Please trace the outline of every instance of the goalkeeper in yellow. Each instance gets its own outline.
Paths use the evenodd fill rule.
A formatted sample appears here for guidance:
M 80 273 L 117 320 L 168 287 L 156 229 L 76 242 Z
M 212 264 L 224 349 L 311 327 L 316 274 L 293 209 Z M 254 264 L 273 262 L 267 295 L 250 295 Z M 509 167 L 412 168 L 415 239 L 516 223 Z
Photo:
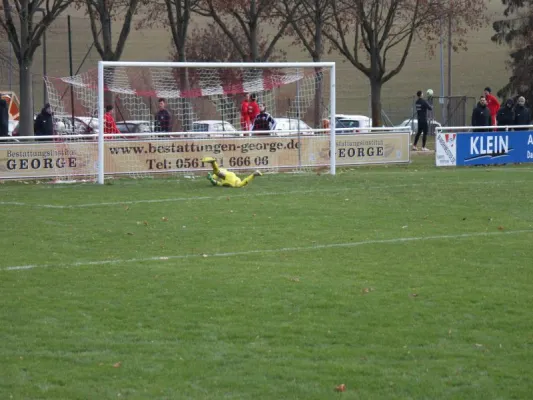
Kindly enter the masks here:
M 250 182 L 257 176 L 262 176 L 261 172 L 257 170 L 252 174 L 245 178 L 241 180 L 236 174 L 224 168 L 220 168 L 217 163 L 215 158 L 211 157 L 204 157 L 201 161 L 205 163 L 209 163 L 212 165 L 213 171 L 208 173 L 207 178 L 214 186 L 223 186 L 227 187 L 240 188 L 246 186 Z

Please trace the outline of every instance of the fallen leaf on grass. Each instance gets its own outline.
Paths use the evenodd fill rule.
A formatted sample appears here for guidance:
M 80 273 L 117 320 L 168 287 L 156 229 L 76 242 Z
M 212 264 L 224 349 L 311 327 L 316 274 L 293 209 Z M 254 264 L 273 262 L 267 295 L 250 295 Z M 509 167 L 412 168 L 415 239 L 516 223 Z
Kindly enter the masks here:
M 114 364 L 113 365 L 114 368 L 120 368 L 121 366 L 121 361 L 118 362 Z
M 148 222 L 147 221 L 143 221 L 143 223 L 146 227 L 148 224 Z
M 498 230 L 503 231 L 504 229 L 504 227 L 502 226 L 498 226 Z
M 341 384 L 335 387 L 335 391 L 340 392 L 344 392 L 346 390 L 346 386 L 345 384 Z

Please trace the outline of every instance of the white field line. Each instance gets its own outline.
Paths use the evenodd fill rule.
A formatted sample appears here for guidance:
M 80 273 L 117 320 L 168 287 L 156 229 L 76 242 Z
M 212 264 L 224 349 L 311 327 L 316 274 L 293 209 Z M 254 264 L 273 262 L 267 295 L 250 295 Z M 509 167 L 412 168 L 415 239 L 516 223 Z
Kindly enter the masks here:
M 163 199 L 156 199 L 134 200 L 110 202 L 104 202 L 88 203 L 65 205 L 41 204 L 37 204 L 18 202 L 0 201 L 0 205 L 4 205 L 21 206 L 39 208 L 62 209 L 70 209 L 96 207 L 118 206 L 148 203 L 161 203 L 190 201 L 213 200 L 220 200 L 228 197 L 235 198 L 248 198 L 266 196 L 274 196 L 298 194 L 319 193 L 336 193 L 349 191 L 396 188 L 407 187 L 435 185 L 441 186 L 444 182 L 438 181 L 427 181 L 429 182 L 412 183 L 389 185 L 374 185 L 329 189 L 316 189 L 276 192 L 259 192 L 253 193 L 235 194 L 227 192 L 223 195 L 215 196 L 182 197 Z M 459 185 L 489 185 L 498 186 L 502 184 L 517 184 L 531 181 L 521 180 L 516 180 L 501 182 L 492 181 L 466 181 L 446 182 L 443 184 Z M 231 189 L 221 189 L 225 191 Z
M 113 264 L 153 262 L 162 262 L 172 260 L 178 260 L 196 258 L 223 257 L 234 257 L 252 255 L 259 254 L 257 255 L 276 253 L 291 252 L 308 251 L 337 248 L 347 248 L 361 246 L 365 245 L 406 243 L 419 241 L 438 240 L 454 240 L 477 237 L 485 237 L 529 233 L 533 233 L 533 228 L 524 230 L 484 232 L 441 235 L 385 239 L 379 240 L 369 240 L 343 243 L 321 244 L 311 246 L 291 247 L 287 247 L 272 249 L 260 249 L 235 252 L 231 252 L 207 254 L 192 254 L 161 256 L 127 259 L 102 260 L 82 261 L 70 263 L 52 264 L 34 264 L 15 266 L 1 267 L 0 271 L 16 271 L 37 269 L 44 268 L 66 268 L 84 266 L 97 266 Z
M 397 174 L 404 175 L 418 175 L 432 173 L 467 173 L 473 169 L 469 168 L 454 168 L 450 170 L 443 166 L 441 169 L 418 170 L 418 169 L 398 171 L 394 170 L 385 171 L 381 170 L 375 170 L 361 169 L 357 172 L 362 176 L 385 175 Z M 73 187 L 87 187 L 95 184 L 96 183 L 80 182 L 81 183 L 63 184 L 37 184 L 29 183 L 27 184 L 37 186 L 42 190 L 60 190 L 65 189 L 72 190 Z M 533 172 L 533 167 L 514 167 L 506 166 L 504 167 L 479 167 L 479 170 L 499 172 Z M 0 180 L 0 192 L 12 192 L 13 189 L 10 186 L 6 187 L 2 187 L 4 182 Z M 124 181 L 119 184 L 123 185 L 138 185 L 138 179 L 132 179 L 131 182 Z M 192 179 L 204 179 L 204 177 L 200 175 Z M 171 181 L 173 182 L 180 181 L 179 177 Z M 161 182 L 170 182 L 166 178 L 165 180 L 161 180 Z M 310 172 L 307 174 L 313 174 L 316 172 Z

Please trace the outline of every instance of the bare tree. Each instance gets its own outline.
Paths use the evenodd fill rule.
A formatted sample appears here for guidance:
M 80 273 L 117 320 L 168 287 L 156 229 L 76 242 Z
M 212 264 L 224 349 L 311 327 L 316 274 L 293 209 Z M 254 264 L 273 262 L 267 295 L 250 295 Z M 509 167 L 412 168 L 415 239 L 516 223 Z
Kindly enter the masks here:
M 83 5 L 85 6 L 88 14 L 95 48 L 103 61 L 118 61 L 121 57 L 128 37 L 130 32 L 133 19 L 139 8 L 143 0 L 82 0 Z M 113 22 L 117 22 L 118 18 L 122 19 L 122 25 L 118 39 L 114 45 L 112 33 Z M 112 92 L 108 91 L 105 94 L 105 104 L 113 104 L 114 101 Z M 112 79 L 113 70 L 111 68 L 107 74 L 107 79 Z
M 293 45 L 298 45 L 303 47 L 309 54 L 314 62 L 321 62 L 324 52 L 324 39 L 323 32 L 327 27 L 327 23 L 333 19 L 333 9 L 331 0 L 300 0 L 298 6 L 292 16 L 287 33 L 295 38 Z M 323 94 L 323 81 L 321 72 L 317 71 L 315 82 L 314 119 L 314 125 L 318 127 L 320 125 L 321 113 L 321 106 Z M 295 0 L 282 0 L 278 6 L 283 13 L 290 15 Z
M 327 27 L 326 23 L 333 19 L 333 9 L 331 0 L 300 0 L 298 6 L 293 14 L 293 18 L 290 21 L 290 27 L 287 31 L 287 34 L 294 36 L 295 40 L 294 44 L 303 46 L 315 62 L 321 61 L 324 53 L 324 41 L 323 32 Z M 294 0 L 281 0 L 281 10 L 285 13 L 290 13 L 294 4 Z
M 40 47 L 43 34 L 59 15 L 71 4 L 73 0 L 2 0 L 2 9 L 0 9 L 0 26 L 7 36 L 18 64 L 20 76 L 19 87 L 20 103 L 20 135 L 33 136 L 32 74 L 31 70 L 35 51 Z M 36 23 L 35 14 L 43 16 Z
M 121 56 L 131 29 L 131 24 L 140 4 L 141 0 L 117 0 L 113 1 L 105 0 L 82 0 L 89 16 L 92 36 L 94 41 L 94 45 L 102 60 L 107 61 L 119 61 Z M 117 19 L 124 17 L 119 37 L 115 46 L 113 46 L 112 25 Z
M 190 32 L 187 45 L 185 51 L 185 56 L 187 60 L 197 62 L 229 62 L 242 61 L 242 55 L 235 46 L 233 42 L 228 36 L 224 34 L 220 27 L 214 23 L 210 23 L 202 28 L 194 27 Z M 211 96 L 210 99 L 215 105 L 217 109 L 222 110 L 227 114 L 223 116 L 233 122 L 237 118 L 238 112 L 235 106 L 235 101 L 240 100 L 239 96 L 233 95 L 225 96 Z M 219 77 L 227 83 L 238 81 L 242 71 L 232 68 L 228 68 L 219 71 Z M 243 31 L 237 26 L 232 26 L 231 31 L 232 35 L 238 40 L 241 45 L 245 46 L 247 39 Z M 270 61 L 279 61 L 285 59 L 286 53 L 280 50 L 275 50 L 270 57 Z M 170 56 L 173 61 L 179 61 L 181 56 L 178 49 L 173 49 Z M 259 51 L 264 52 L 268 44 L 266 40 L 260 39 L 258 45 Z M 196 86 L 199 82 L 194 81 L 194 75 L 189 77 L 188 85 Z M 179 73 L 184 69 L 180 68 L 175 73 Z
M 331 0 L 334 17 L 323 32 L 334 49 L 338 51 L 356 68 L 369 78 L 371 90 L 371 103 L 373 126 L 381 126 L 381 87 L 400 72 L 405 64 L 414 39 L 419 38 L 423 40 L 433 39 L 442 19 L 454 18 L 457 33 L 465 32 L 464 26 L 474 27 L 484 17 L 485 3 L 478 0 L 452 0 L 453 7 L 443 8 L 440 0 Z M 399 57 L 392 57 L 391 52 L 399 50 Z M 397 60 L 392 67 L 388 65 L 390 58 Z M 462 36 L 457 40 L 463 40 Z
M 200 62 L 229 62 L 244 61 L 241 54 L 231 38 L 225 34 L 219 26 L 213 23 L 209 23 L 206 27 L 201 28 L 195 27 L 190 33 L 189 43 L 186 47 L 186 58 L 191 61 Z M 242 46 L 246 45 L 247 38 L 242 30 L 236 26 L 232 26 L 231 31 L 232 37 L 236 38 Z M 270 56 L 270 61 L 279 61 L 285 59 L 286 53 L 281 50 L 274 50 Z M 264 53 L 267 49 L 268 43 L 266 39 L 260 39 L 258 42 L 258 48 L 260 53 Z M 177 50 L 172 56 L 173 60 L 179 61 L 179 53 Z
M 201 0 L 197 14 L 212 18 L 234 45 L 242 60 L 256 62 L 268 60 L 274 51 L 276 45 L 285 33 L 299 5 L 299 0 L 293 0 L 286 14 L 279 13 L 279 0 Z M 278 32 L 272 36 L 261 36 L 261 22 L 273 25 L 277 24 Z M 235 25 L 244 33 L 246 40 L 244 44 L 236 34 Z M 260 41 L 265 41 L 267 45 L 261 50 Z
M 183 62 L 187 60 L 185 51 L 191 22 L 191 17 L 193 13 L 197 8 L 201 0 L 157 0 L 149 3 L 149 8 L 147 13 L 141 22 L 137 26 L 138 30 L 145 27 L 162 26 L 169 29 L 172 37 L 173 46 L 176 51 L 173 57 L 176 61 Z

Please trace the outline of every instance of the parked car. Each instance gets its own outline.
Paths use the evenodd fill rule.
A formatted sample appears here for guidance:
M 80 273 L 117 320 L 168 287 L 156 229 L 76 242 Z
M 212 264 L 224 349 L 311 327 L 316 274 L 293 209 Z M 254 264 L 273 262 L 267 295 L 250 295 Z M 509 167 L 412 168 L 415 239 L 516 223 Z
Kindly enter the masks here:
M 298 131 L 304 135 L 313 135 L 315 132 L 309 132 L 312 128 L 302 120 L 287 118 L 274 118 L 275 121 L 274 132 L 271 134 L 277 136 L 298 135 Z M 293 132 L 286 132 L 288 131 L 295 131 Z
M 82 117 L 67 115 L 54 115 L 54 133 L 57 135 L 93 135 L 98 132 L 97 128 L 97 119 L 93 118 L 94 122 L 90 122 L 90 118 L 86 117 Z
M 120 121 L 115 123 L 120 132 L 125 134 L 144 133 L 153 133 L 155 130 L 154 124 L 152 121 L 142 120 L 129 120 L 125 121 Z M 127 136 L 126 139 L 135 139 L 140 137 L 131 136 Z M 149 138 L 149 136 L 144 136 L 140 138 Z
M 407 119 L 402 122 L 398 127 L 404 127 L 411 126 L 412 132 L 412 134 L 416 134 L 418 129 L 418 121 L 415 117 L 414 119 Z M 441 123 L 434 119 L 428 121 L 429 129 L 429 134 L 434 134 L 435 130 L 439 127 L 442 127 Z
M 98 119 L 97 117 L 76 116 L 75 117 L 76 121 L 78 121 L 82 123 L 88 128 L 85 129 L 90 128 L 90 133 L 96 134 L 99 132 Z
M 201 120 L 193 122 L 192 130 L 195 134 L 190 136 L 197 138 L 220 137 L 231 137 L 242 136 L 242 134 L 237 133 L 237 129 L 233 125 L 226 121 L 218 120 Z
M 356 115 L 336 114 L 335 117 L 335 125 L 336 129 L 343 129 L 336 132 L 338 133 L 336 134 L 366 133 L 370 132 L 370 129 L 363 129 L 372 127 L 372 119 L 368 117 L 361 115 Z

